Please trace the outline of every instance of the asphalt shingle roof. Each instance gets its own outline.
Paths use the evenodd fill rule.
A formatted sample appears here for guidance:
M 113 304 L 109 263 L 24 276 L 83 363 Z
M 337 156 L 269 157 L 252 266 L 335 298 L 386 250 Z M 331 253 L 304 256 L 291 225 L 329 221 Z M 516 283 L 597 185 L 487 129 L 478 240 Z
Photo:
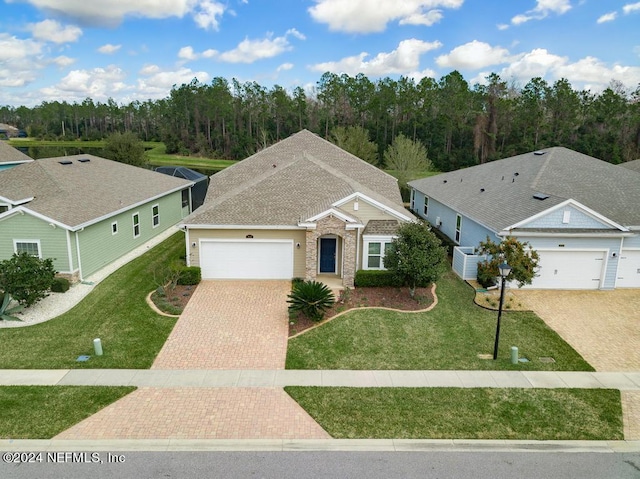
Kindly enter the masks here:
M 32 158 L 13 147 L 4 141 L 0 141 L 0 163 L 8 163 L 29 162 L 33 161 Z
M 554 147 L 410 182 L 409 185 L 430 197 L 458 211 L 495 231 L 499 231 L 562 202 L 568 199 L 573 199 L 623 226 L 640 226 L 640 174 L 619 167 L 563 147 Z M 534 193 L 549 195 L 544 201 L 533 198 Z
M 618 166 L 626 168 L 636 172 L 640 173 L 640 159 L 631 161 L 619 164 Z
M 193 182 L 160 173 L 90 155 L 76 155 L 76 156 L 42 159 L 22 164 L 8 170 L 0 172 L 0 195 L 13 201 L 18 201 L 34 197 L 25 207 L 72 228 L 86 224 L 132 206 L 189 186 Z M 85 162 L 77 161 L 81 159 L 90 160 Z M 71 162 L 63 165 L 59 162 Z
M 357 192 L 364 194 L 402 214 L 407 214 L 404 209 L 396 179 L 377 168 L 350 154 L 306 129 L 259 152 L 212 176 L 205 204 L 183 222 L 187 224 L 218 225 L 268 225 L 295 226 L 300 222 L 329 209 L 333 203 Z

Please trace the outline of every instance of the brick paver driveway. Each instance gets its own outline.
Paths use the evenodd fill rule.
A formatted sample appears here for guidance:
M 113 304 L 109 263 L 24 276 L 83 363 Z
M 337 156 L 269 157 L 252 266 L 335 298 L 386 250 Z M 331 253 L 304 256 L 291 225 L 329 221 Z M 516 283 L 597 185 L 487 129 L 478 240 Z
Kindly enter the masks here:
M 640 289 L 620 289 L 612 291 L 561 291 L 539 290 L 520 290 L 513 288 L 512 293 L 539 316 L 577 351 L 598 371 L 640 371 Z
M 292 287 L 289 281 L 218 281 L 201 281 L 151 369 L 284 369 L 286 356 L 288 328 L 287 295 Z
M 196 387 L 170 388 L 142 387 L 58 435 L 56 439 L 290 439 L 326 439 L 330 436 L 281 388 L 200 388 Z M 203 281 L 197 288 L 151 369 L 193 370 L 220 369 L 284 369 L 286 354 L 288 329 L 287 298 L 291 286 L 289 281 Z

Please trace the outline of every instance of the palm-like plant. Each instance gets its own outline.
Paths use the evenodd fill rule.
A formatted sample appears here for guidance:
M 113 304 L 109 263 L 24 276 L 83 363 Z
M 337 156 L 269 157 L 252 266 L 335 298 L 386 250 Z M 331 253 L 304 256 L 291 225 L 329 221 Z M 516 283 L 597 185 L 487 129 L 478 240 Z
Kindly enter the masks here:
M 289 312 L 300 312 L 313 321 L 320 321 L 324 316 L 326 310 L 330 308 L 335 301 L 335 297 L 331 289 L 321 282 L 311 281 L 305 281 L 293 285 L 292 293 L 288 296 Z
M 20 321 L 22 320 L 12 315 L 22 310 L 24 308 L 19 305 L 10 307 L 11 299 L 11 295 L 5 291 L 2 301 L 0 305 L 0 320 L 11 321 Z

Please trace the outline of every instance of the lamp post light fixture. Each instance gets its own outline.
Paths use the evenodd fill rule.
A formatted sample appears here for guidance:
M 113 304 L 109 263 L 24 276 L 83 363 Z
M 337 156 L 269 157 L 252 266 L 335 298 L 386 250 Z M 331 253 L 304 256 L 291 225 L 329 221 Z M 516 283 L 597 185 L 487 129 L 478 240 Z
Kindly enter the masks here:
M 505 262 L 502 262 L 498 267 L 501 278 L 501 290 L 500 295 L 498 315 L 495 340 L 493 358 L 495 360 L 497 359 L 498 351 L 501 318 L 504 300 L 505 284 L 507 276 L 510 274 L 512 268 Z

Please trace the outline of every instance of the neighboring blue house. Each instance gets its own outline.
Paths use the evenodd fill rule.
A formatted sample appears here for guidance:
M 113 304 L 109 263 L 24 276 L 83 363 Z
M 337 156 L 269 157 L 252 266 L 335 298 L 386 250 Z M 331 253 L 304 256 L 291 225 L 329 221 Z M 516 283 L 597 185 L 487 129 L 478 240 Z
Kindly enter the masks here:
M 463 279 L 475 279 L 479 259 L 473 251 L 487 236 L 497 242 L 508 235 L 530 243 L 540 256 L 538 275 L 529 287 L 544 289 L 610 289 L 622 287 L 640 288 L 640 173 L 630 168 L 623 168 L 565 148 L 554 147 L 410 182 L 411 191 L 411 209 L 459 245 L 454 251 L 453 268 Z

